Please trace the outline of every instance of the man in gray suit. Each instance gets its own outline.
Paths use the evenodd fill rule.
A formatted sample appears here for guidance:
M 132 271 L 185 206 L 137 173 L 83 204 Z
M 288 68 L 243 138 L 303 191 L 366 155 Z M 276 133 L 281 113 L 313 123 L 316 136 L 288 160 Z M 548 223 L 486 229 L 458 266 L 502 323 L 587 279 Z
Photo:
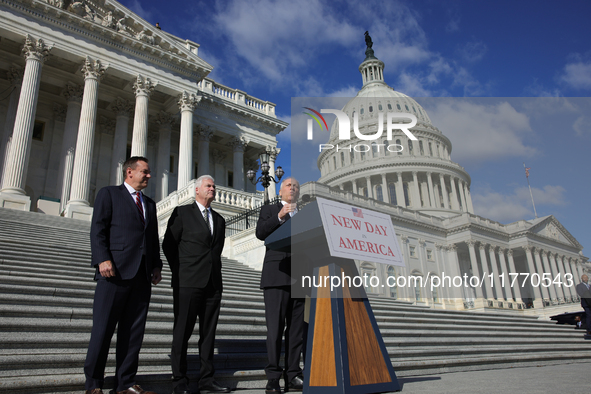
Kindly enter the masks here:
M 87 394 L 101 394 L 104 381 L 104 372 L 111 340 L 116 326 L 118 331 L 117 338 L 115 388 L 117 394 L 155 394 L 144 390 L 135 383 L 140 350 L 143 339 L 151 292 L 150 282 L 155 285 L 160 282 L 162 263 L 160 258 L 156 211 L 155 202 L 140 191 L 146 187 L 151 176 L 147 158 L 141 157 L 131 157 L 123 165 L 125 182 L 121 185 L 104 187 L 98 193 L 95 201 L 90 233 L 92 257 L 91 265 L 96 268 L 95 274 L 96 286 L 93 308 L 93 325 L 84 370 L 86 378 L 85 389 Z

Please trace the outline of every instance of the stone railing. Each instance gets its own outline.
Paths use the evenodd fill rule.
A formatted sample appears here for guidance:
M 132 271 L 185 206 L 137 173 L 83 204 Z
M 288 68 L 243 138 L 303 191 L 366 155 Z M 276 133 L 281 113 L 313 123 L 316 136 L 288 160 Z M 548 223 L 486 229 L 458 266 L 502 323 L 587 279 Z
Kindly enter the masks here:
M 206 78 L 201 81 L 198 84 L 199 89 L 204 92 L 231 102 L 249 107 L 256 111 L 272 117 L 276 117 L 275 112 L 275 104 L 255 98 L 240 90 L 231 88 L 218 83 L 211 79 Z
M 235 207 L 242 208 L 246 210 L 251 209 L 259 205 L 263 202 L 263 194 L 246 192 L 222 186 L 216 186 L 216 196 L 214 203 Z M 192 204 L 195 200 L 195 179 L 192 179 L 187 185 L 180 189 L 171 193 L 170 195 L 157 203 L 157 214 L 159 218 L 170 213 L 176 206 Z

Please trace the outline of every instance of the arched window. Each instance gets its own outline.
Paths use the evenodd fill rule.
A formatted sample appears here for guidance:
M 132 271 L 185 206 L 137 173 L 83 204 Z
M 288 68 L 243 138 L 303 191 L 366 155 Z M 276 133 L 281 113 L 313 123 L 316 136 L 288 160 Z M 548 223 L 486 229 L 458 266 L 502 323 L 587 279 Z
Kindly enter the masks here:
M 390 201 L 390 203 L 394 205 L 398 205 L 397 202 L 395 184 L 393 183 L 389 183 L 388 185 L 388 189 Z
M 354 152 L 352 149 L 350 152 L 350 162 L 353 163 L 354 163 L 355 155 L 354 156 Z
M 401 141 L 402 140 L 398 139 L 396 141 L 398 151 L 397 153 L 398 155 L 402 155 L 402 149 L 400 149 L 402 146 Z
M 373 106 L 370 105 L 369 107 L 369 111 L 370 113 L 373 112 Z
M 333 156 L 333 167 L 336 171 L 337 167 L 337 163 L 336 158 L 337 157 Z
M 405 107 L 407 111 L 410 111 L 408 105 L 405 104 Z
M 401 108 L 400 104 L 396 104 L 398 110 L 401 110 Z
M 361 108 L 360 110 L 360 114 L 363 115 L 364 113 L 364 108 Z
M 411 206 L 411 200 L 409 190 L 409 186 L 407 182 L 404 182 L 403 185 L 403 189 L 405 201 L 405 205 L 406 207 Z
M 376 144 L 372 144 L 372 155 L 374 158 L 378 156 L 378 145 Z
M 439 154 L 440 150 L 439 152 L 440 144 L 438 143 L 437 142 L 436 147 L 437 157 L 440 157 L 440 152 Z
M 341 167 L 344 167 L 345 165 L 345 156 L 344 152 L 340 152 L 341 163 Z
M 360 155 L 362 161 L 363 160 L 365 159 L 365 151 L 360 151 Z
M 432 144 L 430 141 L 428 144 L 430 156 L 432 157 L 433 155 Z
M 422 140 L 419 140 L 419 147 L 420 155 L 424 155 L 423 142 Z
M 389 145 L 389 141 L 388 139 L 384 139 L 383 141 L 384 149 L 384 153 L 385 155 L 389 155 L 390 151 L 389 153 L 388 147 Z
M 383 109 L 382 104 L 379 104 L 378 107 L 379 111 L 382 111 Z
M 432 295 L 433 303 L 437 303 L 439 302 L 438 297 L 438 289 L 437 287 L 433 287 L 432 290 Z
M 383 196 L 382 187 L 381 185 L 377 185 L 376 188 L 376 196 L 377 200 L 382 202 L 384 201 Z
M 388 103 L 387 106 L 389 110 L 392 110 L 392 107 L 390 103 Z
M 360 274 L 362 277 L 366 274 L 368 278 L 370 278 L 376 276 L 376 267 L 371 264 L 367 262 L 362 262 L 360 268 Z M 364 280 L 364 284 L 366 292 L 369 293 L 375 293 L 377 289 L 375 289 L 371 286 L 370 281 L 369 279 L 368 280 Z
M 408 147 L 408 149 L 409 155 L 413 155 L 414 154 L 413 151 L 413 144 L 411 139 L 407 139 Z
M 387 271 L 388 273 L 388 277 L 393 279 L 388 279 L 388 281 L 387 285 L 389 286 L 390 290 L 390 297 L 394 299 L 397 299 L 397 293 L 396 278 L 396 274 L 395 270 L 393 266 L 389 266 Z

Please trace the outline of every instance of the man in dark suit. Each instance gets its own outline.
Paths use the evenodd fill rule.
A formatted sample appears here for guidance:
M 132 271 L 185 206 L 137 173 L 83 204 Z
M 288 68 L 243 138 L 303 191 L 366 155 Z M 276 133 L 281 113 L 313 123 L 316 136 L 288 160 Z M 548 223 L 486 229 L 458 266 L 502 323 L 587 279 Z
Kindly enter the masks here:
M 172 282 L 174 302 L 174 322 L 171 358 L 173 377 L 173 393 L 190 394 L 187 373 L 187 360 L 188 342 L 193 332 L 197 317 L 199 318 L 199 336 L 200 376 L 199 385 L 201 393 L 219 393 L 230 392 L 229 388 L 220 386 L 214 379 L 214 368 L 213 361 L 215 334 L 219 315 L 222 290 L 221 255 L 225 239 L 225 219 L 209 206 L 215 197 L 215 180 L 207 174 L 196 179 L 196 201 L 191 205 L 176 207 L 169 220 L 163 243 L 163 248 L 172 272 Z
M 264 258 L 260 287 L 264 290 L 265 313 L 267 332 L 267 342 L 268 364 L 265 369 L 268 381 L 266 388 L 266 394 L 277 394 L 281 392 L 279 380 L 283 376 L 285 380 L 285 391 L 301 391 L 303 387 L 303 378 L 300 366 L 300 356 L 302 349 L 304 333 L 304 299 L 291 297 L 291 286 L 293 282 L 291 275 L 291 253 L 270 250 L 268 247 Z M 271 205 L 266 205 L 262 207 L 256 230 L 256 235 L 258 239 L 264 240 L 278 228 L 298 212 L 296 203 L 299 196 L 299 183 L 293 178 L 286 178 L 281 184 L 280 190 L 281 202 Z M 284 329 L 285 329 L 285 372 L 279 365 L 281 346 Z
M 586 319 L 587 335 L 591 335 L 591 292 L 590 287 L 591 287 L 588 283 L 588 276 L 584 274 L 581 277 L 581 282 L 576 286 L 576 290 L 581 300 L 581 305 L 586 313 Z
M 101 189 L 97 195 L 95 202 L 90 233 L 92 256 L 92 266 L 96 268 L 95 278 L 97 282 L 93 307 L 93 324 L 89 346 L 84 369 L 86 380 L 85 386 L 86 394 L 101 394 L 104 381 L 104 372 L 110 344 L 116 325 L 118 332 L 117 336 L 115 388 L 118 394 L 155 394 L 144 390 L 134 382 L 138 366 L 139 352 L 142 344 L 151 293 L 151 283 L 156 284 L 160 282 L 162 263 L 160 258 L 156 211 L 156 206 L 153 200 L 142 194 L 141 190 L 146 187 L 151 176 L 147 158 L 142 157 L 131 157 L 123 165 L 125 182 L 119 186 L 108 186 Z

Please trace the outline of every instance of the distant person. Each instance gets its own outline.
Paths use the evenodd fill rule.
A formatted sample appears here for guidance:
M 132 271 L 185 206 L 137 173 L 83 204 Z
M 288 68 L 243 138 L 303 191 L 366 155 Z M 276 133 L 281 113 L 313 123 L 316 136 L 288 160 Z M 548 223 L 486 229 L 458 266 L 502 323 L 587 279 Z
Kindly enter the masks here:
M 161 30 L 160 24 L 157 22 L 155 26 L 157 29 Z
M 134 156 L 128 159 L 123 165 L 125 182 L 119 186 L 106 186 L 99 191 L 95 200 L 90 233 L 92 266 L 96 268 L 95 279 L 97 283 L 94 296 L 93 311 L 93 325 L 84 369 L 86 394 L 102 394 L 105 367 L 114 330 L 117 325 L 115 390 L 117 394 L 156 394 L 144 390 L 135 382 L 141 345 L 143 340 L 151 293 L 151 283 L 155 285 L 161 281 L 161 263 L 155 202 L 140 191 L 146 187 L 151 176 L 147 158 Z
M 581 276 L 581 282 L 576 286 L 576 290 L 581 300 L 581 305 L 586 313 L 586 331 L 587 335 L 591 335 L 591 288 L 588 282 L 588 276 L 585 274 Z
M 581 329 L 583 328 L 583 324 L 579 315 L 575 316 L 575 323 L 576 329 Z
M 193 332 L 198 317 L 199 323 L 199 351 L 200 365 L 199 388 L 201 393 L 230 393 L 230 388 L 222 386 L 214 380 L 215 369 L 213 364 L 215 333 L 219 317 L 222 289 L 222 269 L 221 256 L 225 239 L 225 219 L 209 206 L 215 197 L 215 181 L 210 175 L 202 175 L 196 181 L 196 200 L 193 204 L 176 207 L 170 217 L 162 246 L 172 272 L 173 302 L 174 319 L 171 361 L 173 376 L 173 394 L 190 394 L 187 373 L 187 362 L 188 342 Z

